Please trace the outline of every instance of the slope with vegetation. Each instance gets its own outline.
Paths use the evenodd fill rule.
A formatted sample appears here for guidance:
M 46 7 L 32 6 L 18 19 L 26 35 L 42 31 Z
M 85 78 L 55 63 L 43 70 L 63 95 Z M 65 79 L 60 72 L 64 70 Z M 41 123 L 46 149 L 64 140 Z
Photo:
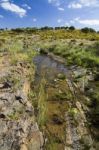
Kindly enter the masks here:
M 83 149 L 89 150 L 88 149 L 98 150 L 99 144 L 99 96 L 98 92 L 99 88 L 99 33 L 94 30 L 90 28 L 85 28 L 78 30 L 72 26 L 70 27 L 58 27 L 54 28 L 48 27 L 44 27 L 40 29 L 35 28 L 4 30 L 0 30 L 0 100 L 0 120 L 1 124 L 0 131 L 0 149 L 3 150 L 13 149 L 14 150 L 18 149 L 23 150 L 36 150 L 40 149 L 53 150 L 68 149 L 72 150 Z M 41 134 L 40 129 L 42 132 Z

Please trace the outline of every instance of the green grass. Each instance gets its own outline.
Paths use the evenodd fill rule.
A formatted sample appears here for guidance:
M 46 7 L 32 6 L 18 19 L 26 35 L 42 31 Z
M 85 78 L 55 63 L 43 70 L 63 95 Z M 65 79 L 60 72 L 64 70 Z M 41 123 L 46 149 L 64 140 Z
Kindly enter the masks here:
M 39 94 L 38 99 L 38 112 L 39 110 L 38 115 L 38 123 L 41 128 L 45 125 L 46 121 L 47 117 L 46 119 L 47 107 L 47 101 L 46 103 L 47 97 L 45 89 L 46 82 L 44 78 L 43 78 L 40 84 Z
M 21 33 L 22 32 L 19 33 L 11 31 L 6 31 L 0 32 L 0 55 L 5 54 L 7 53 L 10 59 L 11 66 L 12 65 L 17 65 L 18 62 L 21 62 L 25 64 L 30 64 L 31 72 L 28 77 L 31 83 L 33 79 L 34 81 L 34 77 L 35 69 L 33 63 L 33 57 L 39 53 L 36 49 L 40 49 L 42 54 L 52 53 L 61 57 L 64 58 L 64 63 L 71 66 L 74 65 L 85 67 L 90 70 L 94 73 L 95 69 L 98 73 L 99 61 L 99 34 L 97 33 L 83 33 L 79 30 L 70 31 L 62 30 L 48 30 L 44 31 L 35 31 L 35 34 L 33 31 L 29 32 L 25 31 Z M 39 95 L 38 98 L 35 92 L 31 90 L 29 94 L 29 98 L 31 101 L 33 105 L 38 111 L 38 118 L 37 116 L 38 123 L 41 128 L 43 128 L 46 123 L 47 117 L 46 119 L 47 106 L 46 108 L 47 103 L 46 86 L 46 82 L 44 78 L 43 78 L 40 85 L 39 91 Z M 92 108 L 91 110 L 91 114 L 95 120 L 96 113 L 97 114 L 99 114 L 99 93 L 98 95 L 99 88 L 96 88 L 98 84 L 93 81 L 94 86 L 90 85 L 90 87 L 93 87 L 94 91 L 88 95 L 91 100 L 91 104 Z M 67 100 L 71 98 L 71 95 L 66 93 L 60 94 L 60 93 L 56 95 L 55 96 L 63 100 L 67 99 Z M 21 79 L 15 78 L 13 80 L 13 84 L 15 84 L 13 91 L 14 89 L 14 91 L 20 86 L 19 84 L 19 80 Z M 56 144 L 54 140 L 54 143 L 52 139 L 48 149 L 54 150 L 56 148 Z M 18 118 L 17 114 L 12 114 L 9 117 L 16 120 Z M 71 108 L 70 112 L 73 116 L 74 115 L 76 114 L 76 110 Z M 63 75 L 58 78 L 62 78 L 65 79 Z
M 13 120 L 17 121 L 19 118 L 20 120 L 20 118 L 22 115 L 24 111 L 24 108 L 21 108 L 21 110 L 19 110 L 8 115 L 8 117 L 12 120 Z
M 47 45 L 49 46 L 43 45 L 43 46 L 42 50 L 44 51 L 45 50 L 48 54 L 48 52 L 52 52 L 56 55 L 58 55 L 64 58 L 65 58 L 67 64 L 70 65 L 76 65 L 90 68 L 93 67 L 97 67 L 99 64 L 99 59 L 98 54 L 99 48 L 97 48 L 99 44 L 98 42 L 97 44 L 97 42 L 91 45 L 91 43 L 88 45 L 81 46 L 69 43 L 64 43 L 64 41 L 59 41 L 61 42 L 57 41 L 57 43 L 55 40 L 53 43 L 52 41 L 52 46 L 50 42 L 50 44 Z
M 0 41 L 0 51 L 2 52 L 6 51 L 10 53 L 12 62 L 12 66 L 13 65 L 17 64 L 18 61 L 21 61 L 30 62 L 33 56 L 34 57 L 38 52 L 34 49 L 36 49 L 40 48 L 42 53 L 46 54 L 44 53 L 52 52 L 56 55 L 58 55 L 66 59 L 66 64 L 67 62 L 70 66 L 71 65 L 75 64 L 87 67 L 92 67 L 99 64 L 99 43 L 94 41 L 94 42 L 90 40 L 93 38 L 96 40 L 98 40 L 99 38 L 99 34 L 97 33 L 82 33 L 81 31 L 77 30 L 72 31 L 60 30 L 54 30 L 56 31 L 51 30 L 48 30 L 44 31 L 36 31 L 34 35 L 33 34 L 32 32 L 28 34 L 27 32 L 22 32 L 24 33 L 17 34 L 17 32 L 9 31 L 5 31 L 0 33 L 1 36 Z M 85 39 L 86 41 L 86 43 L 85 43 L 80 39 Z M 80 41 L 77 45 L 77 39 L 81 40 Z M 87 39 L 90 44 L 88 46 L 87 41 Z M 33 36 L 35 36 L 34 40 L 33 41 Z M 69 39 L 68 43 L 67 40 L 67 39 Z

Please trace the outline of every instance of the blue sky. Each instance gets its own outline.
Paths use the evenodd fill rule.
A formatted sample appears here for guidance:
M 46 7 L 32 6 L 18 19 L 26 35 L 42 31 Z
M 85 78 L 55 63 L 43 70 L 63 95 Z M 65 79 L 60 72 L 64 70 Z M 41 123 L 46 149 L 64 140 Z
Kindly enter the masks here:
M 72 25 L 78 28 L 81 28 L 86 26 L 94 28 L 97 30 L 99 30 L 99 0 L 0 0 L 0 28 L 5 28 L 5 27 L 9 28 L 24 27 L 31 27 L 35 26 L 39 27 L 44 26 L 70 26 Z

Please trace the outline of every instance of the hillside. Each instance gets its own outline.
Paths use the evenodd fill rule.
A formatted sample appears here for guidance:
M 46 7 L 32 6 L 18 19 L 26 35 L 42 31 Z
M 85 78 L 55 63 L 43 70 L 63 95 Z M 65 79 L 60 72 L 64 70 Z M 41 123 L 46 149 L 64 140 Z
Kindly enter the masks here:
M 99 34 L 93 31 L 85 33 L 80 30 L 52 29 L 34 29 L 28 28 L 26 29 L 16 29 L 10 30 L 0 31 L 0 150 L 41 150 L 39 149 L 50 150 L 98 150 L 99 148 L 99 76 Z

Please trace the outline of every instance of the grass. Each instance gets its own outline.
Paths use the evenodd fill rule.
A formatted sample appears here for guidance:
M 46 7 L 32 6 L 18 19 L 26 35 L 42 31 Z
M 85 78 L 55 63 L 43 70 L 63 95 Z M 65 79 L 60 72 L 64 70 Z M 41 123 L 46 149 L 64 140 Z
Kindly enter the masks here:
M 98 66 L 99 62 L 99 58 L 97 54 L 98 52 L 98 48 L 97 50 L 96 45 L 99 45 L 99 43 L 96 42 L 95 44 L 90 47 L 85 45 L 85 48 L 84 46 L 82 47 L 78 46 L 80 45 L 74 46 L 76 45 L 70 45 L 69 43 L 65 44 L 63 43 L 65 42 L 57 42 L 57 43 L 56 47 L 55 45 L 53 45 L 53 49 L 51 46 L 51 51 L 56 55 L 58 55 L 66 59 L 66 63 L 69 65 L 74 65 L 74 64 L 85 67 L 91 67 L 89 68 L 93 67 Z M 50 46 L 48 49 L 49 53 L 50 51 Z
M 54 30 L 56 31 L 50 30 L 48 30 L 44 31 L 37 31 L 34 36 L 36 38 L 33 41 L 32 32 L 28 34 L 24 32 L 24 33 L 17 34 L 17 32 L 9 31 L 1 32 L 0 45 L 0 51 L 6 51 L 10 53 L 11 57 L 11 61 L 12 65 L 18 64 L 16 63 L 19 61 L 31 62 L 31 55 L 32 57 L 35 56 L 38 52 L 34 49 L 41 49 L 41 53 L 47 54 L 48 52 L 52 52 L 56 55 L 58 55 L 66 59 L 66 63 L 67 63 L 70 65 L 75 64 L 86 67 L 91 67 L 98 66 L 99 62 L 98 52 L 99 44 L 97 41 L 99 39 L 99 34 L 97 33 L 89 33 L 85 34 L 78 30 L 71 31 L 61 30 Z M 96 41 L 91 41 L 91 40 L 93 37 Z M 83 41 L 83 39 L 85 40 L 87 41 Z M 15 37 L 12 36 L 15 35 Z M 87 43 L 88 41 L 89 43 L 89 44 Z M 79 41 L 76 40 L 78 39 Z
M 20 118 L 22 115 L 24 111 L 24 109 L 22 107 L 21 110 L 19 110 L 15 112 L 15 111 L 7 116 L 12 120 L 13 120 L 17 121 L 19 118 L 20 120 Z
M 38 106 L 38 102 L 36 97 L 37 97 L 35 92 L 31 89 L 30 94 L 29 92 L 28 97 L 32 104 L 35 110 L 36 110 Z
M 19 62 L 24 62 L 29 63 L 27 62 L 31 63 L 32 62 L 32 58 L 37 54 L 37 50 L 36 52 L 34 48 L 33 50 L 33 46 L 31 42 L 30 43 L 31 39 L 29 39 L 23 35 L 20 36 L 19 34 L 18 38 L 15 34 L 15 37 L 12 38 L 11 34 L 7 39 L 7 35 L 5 34 L 1 36 L 2 38 L 0 40 L 0 51 L 1 53 L 4 52 L 8 53 L 10 56 L 10 61 L 11 65 L 16 65 L 18 61 Z M 8 34 L 9 36 L 9 33 Z
M 38 49 L 43 54 L 45 54 L 52 53 L 61 57 L 65 59 L 64 63 L 71 66 L 74 65 L 85 67 L 88 69 L 90 68 L 94 74 L 95 69 L 98 73 L 99 61 L 99 34 L 97 33 L 83 33 L 79 30 L 70 31 L 62 30 L 47 30 L 45 31 L 39 31 L 31 32 L 27 33 L 27 31 L 20 33 L 15 32 L 11 31 L 6 31 L 0 32 L 0 53 L 6 54 L 6 52 L 9 56 L 10 60 L 10 64 L 14 66 L 18 64 L 18 62 L 22 62 L 23 63 L 27 66 L 27 64 L 29 64 L 31 69 L 28 76 L 31 83 L 34 78 L 35 68 L 32 61 L 34 56 L 39 53 Z M 50 114 L 48 119 L 47 116 L 51 112 L 49 111 L 48 113 L 47 106 L 47 105 L 46 82 L 44 78 L 45 77 L 43 77 L 40 84 L 39 90 L 39 94 L 38 98 L 36 94 L 31 88 L 31 90 L 29 94 L 29 98 L 36 109 L 38 113 L 37 117 L 38 123 L 42 130 L 46 125 L 46 121 L 50 120 Z M 95 118 L 98 113 L 99 115 L 99 93 L 98 95 L 99 87 L 98 89 L 99 85 L 97 87 L 97 83 L 99 79 L 99 77 L 97 77 L 97 82 L 93 81 L 94 86 L 90 85 L 88 85 L 94 89 L 93 93 L 89 93 L 88 97 L 89 96 L 91 100 L 91 115 L 94 119 L 95 122 Z M 49 91 L 49 98 L 52 102 L 53 98 L 53 96 L 57 100 L 62 102 L 64 106 L 65 100 L 69 100 L 72 99 L 72 96 L 67 89 L 67 93 L 63 91 L 63 93 L 62 93 L 58 90 L 56 94 L 55 91 L 58 88 L 54 88 L 54 94 L 50 88 Z M 49 135 L 49 142 L 47 146 L 48 150 L 56 150 L 59 144 L 57 144 L 58 142 L 56 138 L 51 138 L 53 137 Z M 14 77 L 13 82 L 15 89 L 12 90 L 16 90 L 20 85 L 19 84 L 20 79 Z M 17 120 L 19 116 L 19 114 L 12 113 L 9 117 L 12 119 Z M 73 117 L 77 114 L 77 110 L 75 108 L 71 108 L 73 109 L 70 109 L 70 113 Z M 57 78 L 61 79 L 62 83 L 65 80 L 65 76 L 61 74 L 59 74 Z M 52 103 L 50 109 L 54 109 L 51 113 L 55 112 L 56 104 L 52 108 Z M 63 85 L 61 89 L 64 89 L 65 85 Z M 58 106 L 57 111 L 59 111 L 60 110 Z M 58 132 L 59 128 L 58 128 L 56 133 Z M 59 84 L 60 86 L 61 88 L 61 84 Z M 63 110 L 60 111 L 61 113 Z M 50 129 L 52 130 L 51 126 Z
M 46 121 L 47 117 L 46 119 L 47 107 L 47 102 L 46 104 L 47 97 L 45 89 L 46 82 L 44 78 L 43 78 L 40 84 L 39 94 L 38 99 L 38 112 L 39 110 L 38 115 L 38 123 L 41 128 L 45 125 Z
M 32 60 L 33 58 L 36 54 L 37 52 L 32 48 L 31 50 L 31 47 L 26 50 L 22 49 L 24 48 L 20 46 L 21 45 L 17 46 L 18 45 L 17 43 L 16 47 L 15 51 L 11 51 L 12 48 L 13 50 L 13 47 L 11 47 L 10 51 L 12 59 L 11 57 L 11 64 L 14 65 L 18 62 L 21 62 L 32 63 Z

